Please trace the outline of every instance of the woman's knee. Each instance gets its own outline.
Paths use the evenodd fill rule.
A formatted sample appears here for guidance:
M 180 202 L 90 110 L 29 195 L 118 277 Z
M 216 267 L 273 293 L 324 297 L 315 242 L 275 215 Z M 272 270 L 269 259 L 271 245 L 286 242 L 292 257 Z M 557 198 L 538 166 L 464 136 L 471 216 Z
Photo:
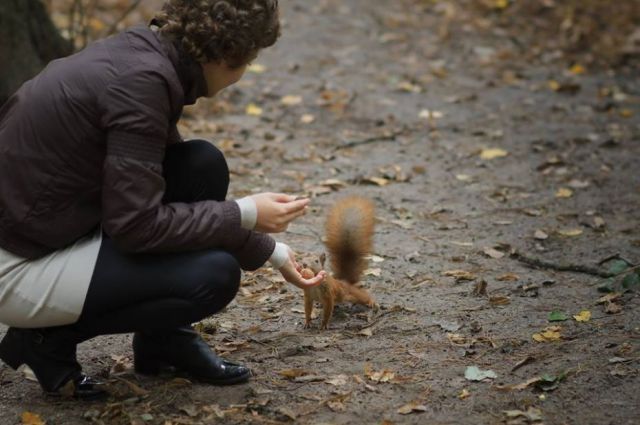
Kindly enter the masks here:
M 210 142 L 202 139 L 193 139 L 185 142 L 181 144 L 186 151 L 188 167 L 192 170 L 198 173 L 210 173 L 215 172 L 221 178 L 229 181 L 229 171 L 226 159 L 222 151 Z
M 197 263 L 193 265 L 194 268 L 192 278 L 196 282 L 192 292 L 192 300 L 199 305 L 208 310 L 210 314 L 222 309 L 234 299 L 239 289 L 241 277 L 241 269 L 236 259 L 229 253 L 222 251 L 209 251 L 201 255 Z
M 197 139 L 170 145 L 165 156 L 164 169 L 165 178 L 167 182 L 167 189 L 166 202 L 191 202 L 203 200 L 214 200 L 221 201 L 225 200 L 228 190 L 230 177 L 228 165 L 223 153 L 209 141 Z

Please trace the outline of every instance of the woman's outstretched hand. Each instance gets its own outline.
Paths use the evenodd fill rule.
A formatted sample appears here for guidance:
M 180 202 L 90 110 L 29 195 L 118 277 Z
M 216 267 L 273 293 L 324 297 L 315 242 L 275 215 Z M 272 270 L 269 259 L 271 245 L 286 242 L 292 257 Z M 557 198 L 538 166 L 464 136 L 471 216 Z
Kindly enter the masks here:
M 295 196 L 278 193 L 261 193 L 251 196 L 256 205 L 257 213 L 257 218 L 255 230 L 264 233 L 277 233 L 285 231 L 291 221 L 305 214 L 310 200 L 307 198 L 296 200 Z
M 295 255 L 291 249 L 289 249 L 287 262 L 279 269 L 280 272 L 286 281 L 302 289 L 306 289 L 320 285 L 324 280 L 326 276 L 326 272 L 322 270 L 315 276 L 309 279 L 303 278 L 300 272 L 302 268 L 295 259 Z

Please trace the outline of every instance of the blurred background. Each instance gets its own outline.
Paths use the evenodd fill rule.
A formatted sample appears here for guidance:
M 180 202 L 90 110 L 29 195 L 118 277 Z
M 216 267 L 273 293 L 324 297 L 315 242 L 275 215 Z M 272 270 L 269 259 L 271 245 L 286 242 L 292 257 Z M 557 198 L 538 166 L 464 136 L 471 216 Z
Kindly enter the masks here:
M 528 61 L 553 62 L 565 62 L 578 65 L 573 71 L 580 72 L 582 67 L 616 67 L 624 64 L 640 54 L 640 2 L 631 0 L 400 0 L 402 13 L 376 16 L 389 28 L 409 24 L 419 27 L 422 19 L 428 15 L 438 15 L 437 39 L 427 41 L 442 47 L 455 42 L 460 35 L 477 34 L 482 37 L 491 36 L 508 39 L 515 49 L 498 52 L 499 59 L 506 59 L 515 52 Z M 92 41 L 112 34 L 131 25 L 147 22 L 162 5 L 162 0 L 3 0 L 0 5 L 0 104 L 23 82 L 35 74 L 50 60 L 81 49 Z M 393 31 L 382 35 L 386 42 L 396 42 Z M 368 9 L 359 11 L 376 15 L 376 2 L 372 2 Z M 340 2 L 325 0 L 316 3 L 337 6 Z M 285 0 L 281 4 L 292 3 Z

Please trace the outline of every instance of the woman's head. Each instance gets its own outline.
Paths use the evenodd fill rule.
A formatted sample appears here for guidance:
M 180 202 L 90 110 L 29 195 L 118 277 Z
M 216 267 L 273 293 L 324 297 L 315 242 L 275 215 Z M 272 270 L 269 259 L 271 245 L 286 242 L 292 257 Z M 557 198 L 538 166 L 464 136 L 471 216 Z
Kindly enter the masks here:
M 168 0 L 155 18 L 160 25 L 162 34 L 178 42 L 189 56 L 202 63 L 225 61 L 230 67 L 241 67 L 251 61 L 259 50 L 273 45 L 279 37 L 278 0 Z

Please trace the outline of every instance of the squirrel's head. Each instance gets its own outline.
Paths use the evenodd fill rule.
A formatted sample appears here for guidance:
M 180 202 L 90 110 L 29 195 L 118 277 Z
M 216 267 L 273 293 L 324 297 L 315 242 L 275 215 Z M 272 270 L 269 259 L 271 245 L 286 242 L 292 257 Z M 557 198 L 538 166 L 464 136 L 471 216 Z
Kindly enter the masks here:
M 304 268 L 310 268 L 316 274 L 322 270 L 325 270 L 326 255 L 327 254 L 323 253 L 316 256 L 311 256 L 301 263 Z

